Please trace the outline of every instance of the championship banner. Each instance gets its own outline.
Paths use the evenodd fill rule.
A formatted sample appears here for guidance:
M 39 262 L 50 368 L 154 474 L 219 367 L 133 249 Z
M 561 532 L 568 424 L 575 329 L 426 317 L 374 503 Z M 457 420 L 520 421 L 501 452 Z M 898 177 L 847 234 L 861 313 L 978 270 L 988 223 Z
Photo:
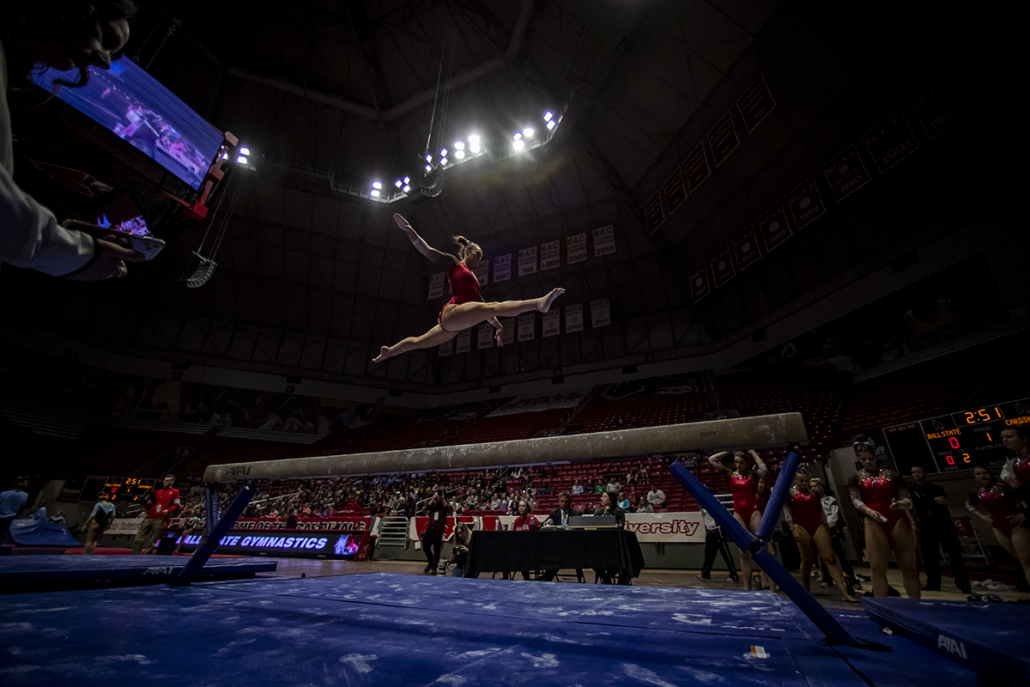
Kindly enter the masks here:
M 583 304 L 574 304 L 565 306 L 566 333 L 578 332 L 583 330 Z
M 542 337 L 547 337 L 560 335 L 561 331 L 560 326 L 560 308 L 553 308 L 547 313 L 543 314 L 542 319 Z
M 515 341 L 516 318 L 498 318 L 502 326 L 501 332 L 500 343 L 503 346 L 512 345 Z
M 510 254 L 501 255 L 494 258 L 494 283 L 496 283 L 510 280 L 511 276 L 511 267 L 512 255 Z
M 862 136 L 863 142 L 881 174 L 887 171 L 921 146 L 900 110 L 896 110 Z
M 758 245 L 758 241 L 756 231 L 754 225 L 749 225 L 745 230 L 738 234 L 732 239 L 731 243 L 738 270 L 745 269 L 761 258 L 761 251 Z
M 592 233 L 594 249 L 594 257 L 600 257 L 615 253 L 616 249 L 613 224 L 602 227 L 593 229 Z
M 471 330 L 467 329 L 458 333 L 456 340 L 456 353 L 466 353 L 470 351 L 471 337 Z
M 757 219 L 757 228 L 763 239 L 767 252 L 773 250 L 793 236 L 792 232 L 786 218 L 786 212 L 782 202 L 778 202 Z
M 740 143 L 733 122 L 731 110 L 728 110 L 724 116 L 719 120 L 708 134 L 707 138 L 713 154 L 713 158 L 716 168 L 720 166 Z
M 737 105 L 749 135 L 775 107 L 776 103 L 769 90 L 763 75 L 760 75 L 737 100 Z
M 518 250 L 518 276 L 523 277 L 537 272 L 537 247 L 535 246 L 529 248 Z
M 518 316 L 517 321 L 517 338 L 519 342 L 531 340 L 534 338 L 535 319 L 533 313 L 525 313 Z
M 561 266 L 560 255 L 560 240 L 555 240 L 550 242 L 545 243 L 540 246 L 540 271 L 556 269 Z
M 429 300 L 443 296 L 444 292 L 443 288 L 447 276 L 443 273 L 432 274 L 429 281 L 428 295 L 427 300 Z
M 495 417 L 523 413 L 574 407 L 580 403 L 585 395 L 581 393 L 570 392 L 543 396 L 515 398 L 486 416 Z
M 566 237 L 566 264 L 570 265 L 586 261 L 587 259 L 587 245 L 586 232 Z
M 823 172 L 830 186 L 836 201 L 839 202 L 869 182 L 870 176 L 859 153 L 857 145 L 853 144 L 827 162 L 823 166 Z
M 454 349 L 454 340 L 453 338 L 446 341 L 439 345 L 438 352 L 438 356 L 443 357 L 449 356 L 453 353 Z
M 655 230 L 665 221 L 665 215 L 662 205 L 660 192 L 656 192 L 643 206 L 643 211 L 645 218 L 645 222 L 650 233 Z M 602 255 L 597 252 L 596 241 L 595 244 L 595 257 Z
M 678 166 L 671 176 L 664 182 L 663 187 L 665 192 L 668 209 L 670 216 L 687 197 L 687 193 L 685 188 L 681 169 Z
M 825 213 L 826 209 L 824 204 L 814 176 L 811 176 L 786 196 L 787 203 L 796 227 L 799 231 Z
M 591 316 L 592 328 L 600 328 L 611 324 L 610 307 L 610 303 L 608 297 L 591 301 Z
M 735 271 L 731 260 L 729 244 L 723 244 L 710 259 L 714 283 L 716 288 L 723 286 L 731 279 L 735 276 Z
M 494 329 L 487 321 L 478 325 L 477 336 L 477 349 L 484 349 L 491 348 L 493 344 Z
M 695 304 L 711 293 L 711 288 L 707 268 L 707 262 L 700 263 L 688 273 L 688 280 L 691 289 L 693 300 Z
M 971 98 L 956 78 L 940 77 L 910 99 L 909 105 L 922 127 L 928 138 L 932 139 L 966 116 L 975 107 Z
M 489 260 L 483 260 L 478 267 L 473 270 L 473 274 L 475 275 L 481 287 L 489 284 Z
M 695 193 L 702 182 L 710 176 L 711 172 L 705 153 L 703 144 L 699 143 L 693 152 L 682 162 L 689 194 Z
M 672 543 L 692 543 L 703 544 L 705 540 L 705 531 L 700 511 L 691 512 L 647 514 L 626 514 L 626 530 L 635 533 L 639 542 Z

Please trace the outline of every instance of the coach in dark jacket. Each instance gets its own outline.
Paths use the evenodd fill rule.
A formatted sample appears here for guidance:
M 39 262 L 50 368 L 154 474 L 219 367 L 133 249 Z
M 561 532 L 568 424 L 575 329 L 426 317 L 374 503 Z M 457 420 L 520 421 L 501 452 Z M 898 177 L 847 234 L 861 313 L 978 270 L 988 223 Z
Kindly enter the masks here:
M 568 491 L 564 491 L 558 494 L 559 507 L 551 512 L 544 524 L 557 526 L 562 529 L 567 529 L 570 518 L 584 515 L 581 511 L 572 508 L 572 500 L 571 495 Z M 547 568 L 539 579 L 546 581 L 550 581 L 555 578 L 559 570 L 558 568 Z M 576 570 L 579 581 L 586 581 L 581 568 Z

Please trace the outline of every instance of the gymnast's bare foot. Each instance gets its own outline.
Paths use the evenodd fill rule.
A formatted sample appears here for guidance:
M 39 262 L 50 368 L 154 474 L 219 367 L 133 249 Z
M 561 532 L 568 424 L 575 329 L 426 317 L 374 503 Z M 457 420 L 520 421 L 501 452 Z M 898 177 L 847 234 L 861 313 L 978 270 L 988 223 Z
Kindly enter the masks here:
M 555 288 L 546 296 L 540 299 L 541 304 L 539 308 L 540 312 L 545 313 L 549 312 L 551 305 L 556 298 L 565 293 L 564 288 Z
M 372 362 L 377 363 L 381 362 L 391 356 L 390 348 L 384 345 L 381 349 L 380 355 L 372 360 Z

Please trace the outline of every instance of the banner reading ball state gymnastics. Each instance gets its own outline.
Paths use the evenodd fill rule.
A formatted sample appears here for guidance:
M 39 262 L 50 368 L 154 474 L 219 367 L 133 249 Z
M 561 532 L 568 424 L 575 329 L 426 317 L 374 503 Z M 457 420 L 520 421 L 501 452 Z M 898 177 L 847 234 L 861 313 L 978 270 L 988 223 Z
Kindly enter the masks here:
M 345 531 L 288 531 L 258 532 L 242 530 L 232 530 L 219 541 L 216 553 L 223 554 L 360 560 L 368 560 L 370 545 L 370 534 L 368 530 L 356 532 Z M 201 543 L 202 535 L 186 535 L 181 551 L 190 552 Z M 172 529 L 167 536 L 174 537 L 177 544 L 182 540 L 181 532 Z

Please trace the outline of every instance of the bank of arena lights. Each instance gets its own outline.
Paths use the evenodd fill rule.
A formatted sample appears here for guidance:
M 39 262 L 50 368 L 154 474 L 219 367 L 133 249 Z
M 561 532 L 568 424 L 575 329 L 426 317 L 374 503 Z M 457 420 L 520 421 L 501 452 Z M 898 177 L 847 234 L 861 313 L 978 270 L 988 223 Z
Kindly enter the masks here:
M 512 136 L 510 146 L 492 150 L 491 159 L 495 162 L 548 144 L 556 132 L 562 116 L 551 111 L 546 111 L 542 115 L 539 123 L 528 123 Z M 482 138 L 478 133 L 471 133 L 463 140 L 456 140 L 449 148 L 442 148 L 435 154 L 426 152 L 424 159 L 422 179 L 433 178 L 439 170 L 451 168 L 483 155 L 487 153 Z M 407 197 L 414 190 L 410 177 L 406 176 L 395 181 L 392 189 L 383 189 L 381 182 L 375 181 L 367 195 L 372 200 L 379 202 L 390 203 Z M 428 188 L 423 181 L 418 183 L 422 189 Z

